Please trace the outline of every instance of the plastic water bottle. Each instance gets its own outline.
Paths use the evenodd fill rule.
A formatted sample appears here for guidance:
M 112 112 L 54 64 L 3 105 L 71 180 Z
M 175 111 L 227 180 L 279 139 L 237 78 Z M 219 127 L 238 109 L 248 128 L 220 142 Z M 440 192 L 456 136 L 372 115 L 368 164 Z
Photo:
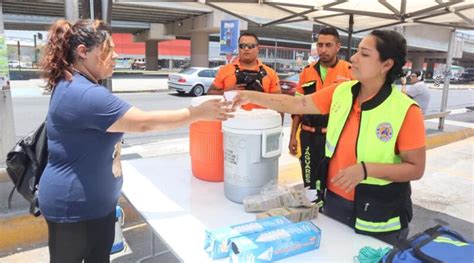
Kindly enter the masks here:
M 124 223 L 124 213 L 123 209 L 119 206 L 117 204 L 116 209 L 115 229 L 115 233 L 113 245 L 111 250 L 111 254 L 113 254 L 121 251 L 125 248 L 124 244 L 124 240 L 122 232 L 122 227 Z

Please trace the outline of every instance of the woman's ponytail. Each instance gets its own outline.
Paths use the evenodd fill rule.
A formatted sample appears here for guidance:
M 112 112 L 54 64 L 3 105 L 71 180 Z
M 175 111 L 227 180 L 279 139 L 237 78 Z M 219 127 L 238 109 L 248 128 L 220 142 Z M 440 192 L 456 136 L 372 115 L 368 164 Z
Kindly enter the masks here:
M 73 35 L 73 26 L 66 20 L 60 19 L 52 25 L 49 31 L 48 42 L 46 46 L 45 46 L 43 58 L 41 63 L 42 75 L 47 80 L 46 89 L 50 91 L 54 88 L 59 81 L 63 79 L 71 79 L 72 75 L 72 67 L 74 58 L 70 43 L 70 40 Z

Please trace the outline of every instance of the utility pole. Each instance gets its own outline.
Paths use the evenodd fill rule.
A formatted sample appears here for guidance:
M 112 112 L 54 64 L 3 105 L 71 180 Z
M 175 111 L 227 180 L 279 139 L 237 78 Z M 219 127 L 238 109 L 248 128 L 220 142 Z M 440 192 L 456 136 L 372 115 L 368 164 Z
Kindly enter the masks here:
M 13 115 L 13 111 L 10 87 L 9 80 L 9 75 L 7 51 L 7 47 L 6 42 L 4 35 L 4 27 L 3 18 L 2 3 L 0 0 L 0 85 L 1 83 L 0 90 L 0 168 L 5 167 L 6 154 L 14 145 L 16 136 Z
M 350 60 L 352 49 L 351 51 L 352 43 L 353 28 L 354 22 L 354 16 L 355 15 L 351 14 L 349 16 L 349 28 L 348 32 L 347 49 L 347 56 L 346 60 L 348 61 Z
M 18 63 L 18 67 L 21 72 L 21 47 L 19 39 L 17 42 L 17 49 Z
M 34 39 L 33 38 L 34 42 L 34 64 L 36 65 L 38 60 L 37 53 L 37 35 L 35 34 L 33 35 Z
M 278 52 L 277 48 L 278 48 L 277 40 L 275 37 L 274 53 L 274 69 L 276 73 L 277 69 L 277 52 Z

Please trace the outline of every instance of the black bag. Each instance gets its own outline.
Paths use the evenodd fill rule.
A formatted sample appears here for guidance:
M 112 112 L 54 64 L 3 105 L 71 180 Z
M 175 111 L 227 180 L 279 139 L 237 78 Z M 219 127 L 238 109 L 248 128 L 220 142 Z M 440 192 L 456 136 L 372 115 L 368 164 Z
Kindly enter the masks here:
M 39 181 L 42 174 L 47 163 L 48 156 L 46 128 L 46 120 L 35 130 L 18 141 L 14 147 L 7 154 L 6 164 L 7 168 L 6 169 L 9 176 L 14 183 L 14 187 L 9 195 L 8 206 L 10 208 L 13 194 L 15 189 L 30 203 L 30 213 L 36 217 L 41 214 L 38 206 L 37 193 Z

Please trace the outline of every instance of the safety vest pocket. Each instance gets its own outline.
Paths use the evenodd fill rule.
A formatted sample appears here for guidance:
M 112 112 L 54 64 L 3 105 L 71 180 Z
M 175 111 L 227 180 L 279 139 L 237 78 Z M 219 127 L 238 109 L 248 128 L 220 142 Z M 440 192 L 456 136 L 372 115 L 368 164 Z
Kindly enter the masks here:
M 354 228 L 357 233 L 372 235 L 391 232 L 398 231 L 407 227 L 409 218 L 407 218 L 406 205 L 407 205 L 406 198 L 408 198 L 406 189 L 409 184 L 403 183 L 392 183 L 384 186 L 378 185 L 360 184 L 356 187 L 354 204 L 355 222 Z

